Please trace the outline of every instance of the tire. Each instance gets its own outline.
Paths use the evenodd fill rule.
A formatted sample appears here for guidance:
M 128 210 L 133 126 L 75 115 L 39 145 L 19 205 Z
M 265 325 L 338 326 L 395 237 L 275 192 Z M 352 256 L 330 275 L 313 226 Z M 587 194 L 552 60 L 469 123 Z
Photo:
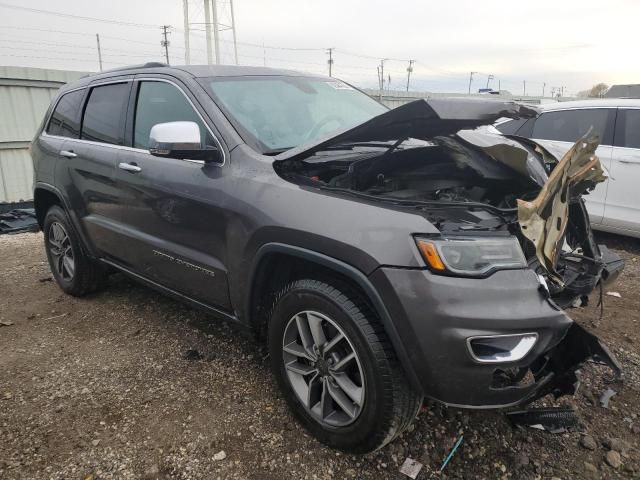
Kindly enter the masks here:
M 44 220 L 43 227 L 45 248 L 51 272 L 57 283 L 65 293 L 75 296 L 81 296 L 98 290 L 106 284 L 107 276 L 106 269 L 89 258 L 85 253 L 66 213 L 61 207 L 54 205 L 48 210 Z
M 411 388 L 382 327 L 374 313 L 362 299 L 346 285 L 334 280 L 327 282 L 304 278 L 290 283 L 277 294 L 269 317 L 268 340 L 272 369 L 285 398 L 295 415 L 314 436 L 328 446 L 351 453 L 368 453 L 381 448 L 405 430 L 415 418 L 424 398 Z

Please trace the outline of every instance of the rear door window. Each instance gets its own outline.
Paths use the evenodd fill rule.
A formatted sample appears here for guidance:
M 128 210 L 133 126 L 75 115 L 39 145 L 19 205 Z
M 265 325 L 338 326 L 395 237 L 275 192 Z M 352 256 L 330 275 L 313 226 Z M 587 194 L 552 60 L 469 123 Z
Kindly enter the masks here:
M 124 122 L 130 87 L 130 83 L 116 83 L 92 88 L 85 108 L 82 125 L 81 139 L 111 144 L 123 145 L 124 141 Z
M 614 109 L 598 108 L 596 109 L 578 109 L 572 110 L 554 111 L 543 113 L 535 122 L 533 129 L 532 137 L 538 139 L 571 142 L 575 142 L 593 127 L 595 131 L 600 137 L 601 144 L 611 144 L 609 128 L 610 121 L 609 116 L 615 114 Z
M 82 102 L 85 94 L 85 89 L 80 89 L 63 95 L 57 103 L 54 111 L 50 119 L 47 129 L 47 134 L 78 139 L 80 132 L 80 114 Z
M 150 131 L 153 126 L 160 123 L 183 121 L 195 122 L 200 127 L 201 138 L 204 142 L 204 147 L 215 146 L 215 142 L 199 116 L 185 95 L 173 85 L 165 82 L 153 81 L 144 81 L 140 83 L 135 113 L 133 147 L 143 149 L 148 149 Z
M 640 149 L 640 109 L 619 109 L 616 123 L 615 146 Z

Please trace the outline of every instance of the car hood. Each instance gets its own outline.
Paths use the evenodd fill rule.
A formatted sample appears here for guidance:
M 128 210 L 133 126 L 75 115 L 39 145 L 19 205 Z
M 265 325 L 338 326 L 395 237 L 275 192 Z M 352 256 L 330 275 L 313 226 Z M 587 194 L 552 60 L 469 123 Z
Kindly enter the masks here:
M 490 99 L 468 98 L 435 98 L 417 100 L 386 112 L 352 128 L 304 144 L 286 151 L 274 157 L 275 161 L 304 159 L 318 152 L 343 144 L 370 142 L 380 142 L 412 138 L 426 140 L 439 136 L 450 135 L 464 129 L 472 129 L 482 125 L 491 124 L 502 117 L 513 118 L 533 118 L 541 112 L 534 107 L 522 105 L 512 101 L 501 101 Z

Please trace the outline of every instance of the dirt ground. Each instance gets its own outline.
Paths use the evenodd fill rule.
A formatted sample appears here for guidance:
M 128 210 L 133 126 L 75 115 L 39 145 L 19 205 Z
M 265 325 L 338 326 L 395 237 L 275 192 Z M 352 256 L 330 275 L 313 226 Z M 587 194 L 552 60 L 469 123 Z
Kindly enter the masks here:
M 546 404 L 575 406 L 581 423 L 580 432 L 554 434 L 532 429 L 514 429 L 500 413 L 468 412 L 427 404 L 410 430 L 379 452 L 366 456 L 345 455 L 322 446 L 306 433 L 290 414 L 255 343 L 208 316 L 166 298 L 119 275 L 113 275 L 106 291 L 80 299 L 64 295 L 51 280 L 43 249 L 41 233 L 0 236 L 0 479 L 240 478 L 245 479 L 406 478 L 397 471 L 407 456 L 425 464 L 418 478 L 517 478 L 640 478 L 640 328 L 640 242 L 603 234 L 598 239 L 623 255 L 628 265 L 613 289 L 622 297 L 605 296 L 604 317 L 600 319 L 595 297 L 589 307 L 571 310 L 570 314 L 606 342 L 625 368 L 625 384 L 605 384 L 609 370 L 591 363 L 584 368 L 583 382 L 577 395 Z M 460 434 L 465 439 L 442 474 L 437 470 Z M 609 387 L 617 392 L 604 409 L 599 402 L 600 395 Z

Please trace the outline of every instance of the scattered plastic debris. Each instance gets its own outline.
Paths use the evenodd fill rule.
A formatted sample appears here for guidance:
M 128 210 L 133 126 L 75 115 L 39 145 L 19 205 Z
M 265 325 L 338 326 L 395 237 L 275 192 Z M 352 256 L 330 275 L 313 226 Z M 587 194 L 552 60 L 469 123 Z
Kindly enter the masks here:
M 462 443 L 464 438 L 462 434 L 458 439 L 445 459 L 440 469 L 440 472 L 442 472 L 450 461 L 457 450 Z
M 5 326 L 10 326 L 14 325 L 14 323 L 10 321 L 0 321 L 0 327 Z
M 44 319 L 44 321 L 46 321 L 54 319 L 63 317 L 67 315 L 67 313 L 63 313 L 61 314 L 49 317 Z
M 225 459 L 226 459 L 227 456 L 225 451 L 223 450 L 222 450 L 217 453 L 213 455 L 213 460 L 216 461 L 221 461 Z
M 399 472 L 414 480 L 416 479 L 423 466 L 423 464 L 417 461 L 410 458 L 406 458 L 399 470 Z
M 9 233 L 15 233 L 27 231 L 37 231 L 39 228 L 36 217 L 35 210 L 31 208 L 27 208 L 25 209 L 15 209 L 4 213 L 0 213 L 0 234 Z
M 604 408 L 608 408 L 609 402 L 611 398 L 617 394 L 617 392 L 610 388 L 606 388 L 608 389 L 606 390 L 601 394 L 600 399 L 601 406 Z
M 607 294 L 605 295 L 610 296 L 618 298 L 622 298 L 621 294 L 619 292 L 613 291 L 609 291 L 605 293 Z
M 559 407 L 557 408 L 545 408 L 531 409 L 509 412 L 506 415 L 513 425 L 517 427 L 527 427 L 546 431 L 550 433 L 563 433 L 571 430 L 577 428 L 578 422 L 575 412 L 572 408 Z
M 185 352 L 184 357 L 186 360 L 193 361 L 198 361 L 203 359 L 204 357 L 202 353 L 195 349 L 190 349 Z

